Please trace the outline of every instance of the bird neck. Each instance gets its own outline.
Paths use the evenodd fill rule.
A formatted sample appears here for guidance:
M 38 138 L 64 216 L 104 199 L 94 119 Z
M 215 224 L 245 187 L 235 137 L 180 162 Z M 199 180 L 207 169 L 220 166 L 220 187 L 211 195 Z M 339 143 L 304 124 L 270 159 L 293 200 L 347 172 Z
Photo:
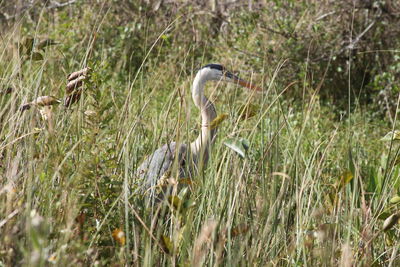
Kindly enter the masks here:
M 214 104 L 204 95 L 204 89 L 205 83 L 209 80 L 205 77 L 199 72 L 196 76 L 193 83 L 192 92 L 192 97 L 195 104 L 200 110 L 201 114 L 201 131 L 199 135 L 195 141 L 191 143 L 191 149 L 192 153 L 198 162 L 203 162 L 204 164 L 208 161 L 210 146 L 214 141 L 216 133 L 216 129 L 211 129 L 211 123 L 217 116 Z

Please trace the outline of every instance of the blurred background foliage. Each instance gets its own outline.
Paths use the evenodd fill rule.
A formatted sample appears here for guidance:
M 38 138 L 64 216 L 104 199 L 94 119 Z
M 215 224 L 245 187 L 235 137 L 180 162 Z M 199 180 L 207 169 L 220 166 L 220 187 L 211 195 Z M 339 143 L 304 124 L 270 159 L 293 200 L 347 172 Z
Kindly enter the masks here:
M 17 21 L 22 21 L 21 36 L 32 34 L 31 29 L 37 29 L 35 35 L 53 38 L 60 42 L 59 53 L 54 59 L 63 63 L 62 68 L 71 69 L 70 64 L 80 64 L 86 50 L 77 48 L 86 46 L 95 38 L 91 62 L 107 59 L 103 78 L 107 81 L 112 76 L 122 81 L 129 79 L 137 72 L 148 53 L 152 54 L 142 67 L 147 73 L 157 68 L 165 74 L 157 75 L 162 81 L 172 69 L 179 69 L 187 73 L 203 63 L 223 58 L 229 67 L 234 66 L 239 61 L 255 71 L 263 67 L 264 61 L 276 67 L 279 62 L 285 61 L 278 81 L 284 85 L 296 80 L 300 82 L 286 94 L 293 99 L 304 99 L 305 95 L 315 93 L 304 90 L 304 81 L 317 91 L 323 101 L 335 106 L 338 111 L 345 111 L 349 102 L 366 105 L 379 115 L 392 117 L 397 100 L 395 95 L 399 89 L 398 82 L 400 67 L 399 47 L 400 43 L 400 2 L 391 0 L 293 1 L 231 1 L 212 0 L 208 1 L 143 0 L 139 1 L 120 0 L 110 1 L 2 1 L 0 7 L 1 31 L 6 31 Z M 74 54 L 75 62 L 67 61 L 62 55 Z M 151 74 L 145 78 L 152 79 Z

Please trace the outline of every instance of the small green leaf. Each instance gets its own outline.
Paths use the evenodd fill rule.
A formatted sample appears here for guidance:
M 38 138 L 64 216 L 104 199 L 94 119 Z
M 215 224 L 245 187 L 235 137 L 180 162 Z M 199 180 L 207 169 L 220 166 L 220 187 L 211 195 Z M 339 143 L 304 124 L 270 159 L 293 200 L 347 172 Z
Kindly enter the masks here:
M 389 202 L 392 204 L 395 204 L 400 203 L 400 196 L 397 195 L 395 196 L 392 198 L 391 198 Z
M 182 204 L 182 200 L 177 196 L 169 196 L 168 199 L 170 204 L 177 210 L 179 210 Z
M 340 190 L 348 184 L 354 177 L 353 173 L 350 171 L 345 171 L 340 177 L 340 178 L 337 185 L 338 191 Z
M 249 147 L 249 141 L 243 138 L 238 139 L 230 138 L 231 139 L 227 139 L 224 143 L 225 145 L 233 150 L 237 153 L 243 158 L 246 156 L 246 153 Z
M 382 138 L 381 137 L 381 141 L 385 141 L 400 140 L 400 131 L 396 130 L 392 131 L 391 131 L 388 133 Z
M 241 120 L 245 120 L 250 118 L 256 115 L 258 112 L 260 108 L 259 106 L 251 103 L 245 103 L 247 104 L 243 104 L 239 109 L 239 115 Z
M 38 61 L 43 60 L 43 55 L 41 53 L 37 52 L 33 52 L 31 56 L 31 59 L 35 61 Z
M 183 206 L 183 210 L 185 211 L 196 206 L 197 203 L 193 200 L 189 199 L 190 200 L 185 201 Z
M 242 143 L 242 144 L 246 151 L 249 149 L 250 145 L 250 142 L 246 139 L 242 138 L 240 139 Z
M 181 199 L 185 199 L 186 195 L 189 193 L 189 189 L 186 185 L 186 187 L 184 187 L 179 191 L 178 198 Z M 180 180 L 178 180 L 179 182 L 180 185 Z
M 221 114 L 214 119 L 210 124 L 210 128 L 213 129 L 217 128 L 228 116 L 228 114 L 224 113 L 225 114 Z
M 161 238 L 161 243 L 166 253 L 171 254 L 173 251 L 173 244 L 168 236 L 162 235 Z

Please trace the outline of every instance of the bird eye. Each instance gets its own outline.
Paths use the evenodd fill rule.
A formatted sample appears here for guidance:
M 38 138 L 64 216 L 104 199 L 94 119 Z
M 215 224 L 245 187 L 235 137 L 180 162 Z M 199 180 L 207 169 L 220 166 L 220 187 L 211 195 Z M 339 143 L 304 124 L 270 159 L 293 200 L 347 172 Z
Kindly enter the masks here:
M 235 74 L 234 76 L 231 72 L 227 71 L 224 71 L 224 75 L 229 78 L 234 78 Z

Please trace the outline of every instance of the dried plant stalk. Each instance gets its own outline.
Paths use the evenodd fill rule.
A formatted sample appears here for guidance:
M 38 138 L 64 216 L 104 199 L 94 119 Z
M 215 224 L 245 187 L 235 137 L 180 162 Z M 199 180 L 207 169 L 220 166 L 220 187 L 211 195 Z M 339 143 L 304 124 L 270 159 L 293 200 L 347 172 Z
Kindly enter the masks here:
M 213 233 L 218 225 L 217 221 L 213 220 L 210 220 L 203 226 L 201 231 L 199 235 L 195 241 L 193 251 L 192 266 L 201 266 L 204 257 L 206 252 L 204 245 L 211 242 L 211 238 Z
M 91 69 L 91 68 L 87 67 L 83 69 L 72 73 L 67 77 L 68 82 L 66 86 L 66 92 L 67 96 L 65 98 L 64 103 L 65 107 L 69 107 L 80 100 L 82 92 L 82 87 L 84 82 L 88 77 L 90 73 Z
M 71 92 L 73 93 L 69 95 L 65 98 L 64 105 L 65 107 L 69 107 L 73 104 L 79 101 L 81 97 L 82 89 L 81 89 Z
M 26 103 L 20 106 L 20 110 L 23 111 L 28 110 L 33 106 L 39 106 L 43 107 L 46 106 L 50 106 L 61 103 L 61 101 L 56 98 L 52 96 L 41 96 L 37 98 L 34 101 Z
M 91 68 L 87 67 L 83 69 L 72 73 L 67 76 L 67 80 L 70 81 L 71 81 L 79 77 L 80 76 L 87 76 L 87 75 L 91 70 Z

